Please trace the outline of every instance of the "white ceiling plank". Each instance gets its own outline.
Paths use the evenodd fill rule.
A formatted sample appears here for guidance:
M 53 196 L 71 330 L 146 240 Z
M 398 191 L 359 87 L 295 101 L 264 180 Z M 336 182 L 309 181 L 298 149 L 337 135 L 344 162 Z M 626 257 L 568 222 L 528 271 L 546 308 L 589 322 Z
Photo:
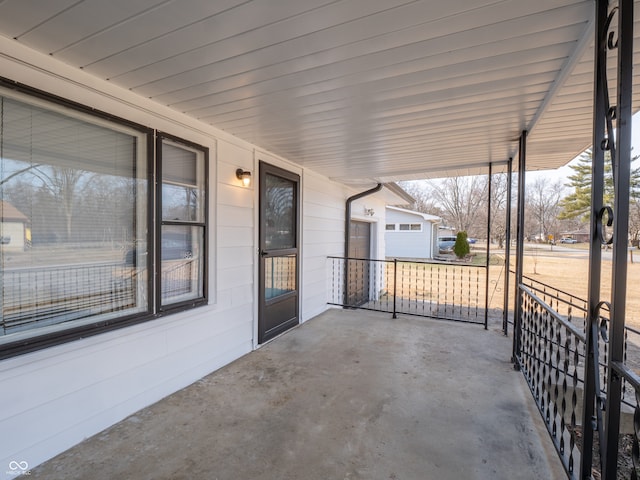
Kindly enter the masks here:
M 504 26 L 512 35 L 506 37 L 500 29 L 486 27 L 480 32 L 483 41 L 479 42 L 467 34 L 456 35 L 453 39 L 440 38 L 418 41 L 399 39 L 396 46 L 382 38 L 353 43 L 337 49 L 327 49 L 313 54 L 282 61 L 283 56 L 276 55 L 265 60 L 265 52 L 261 51 L 254 55 L 235 57 L 145 85 L 138 90 L 146 96 L 154 97 L 167 90 L 174 94 L 179 94 L 178 89 L 188 89 L 187 94 L 196 101 L 209 91 L 213 100 L 218 95 L 226 95 L 230 91 L 249 89 L 260 83 L 286 82 L 293 83 L 299 78 L 308 80 L 334 78 L 337 71 L 342 75 L 359 71 L 369 71 L 390 64 L 397 64 L 399 59 L 411 60 L 428 59 L 431 68 L 470 61 L 480 58 L 534 48 L 539 45 L 547 46 L 570 41 L 584 29 L 581 24 L 562 25 L 567 19 L 554 17 L 556 27 L 541 32 L 529 31 L 516 25 Z M 300 52 L 299 46 L 290 45 L 292 52 Z M 256 70 L 261 61 L 266 63 L 266 67 Z M 220 77 L 224 78 L 223 82 L 210 83 Z M 204 88 L 191 90 L 205 82 Z M 564 55 L 569 56 L 570 46 Z M 162 103 L 170 103 L 161 97 Z M 175 108 L 185 108 L 179 105 Z
M 293 2 L 289 0 L 271 0 L 267 2 L 249 2 L 189 25 L 174 24 L 170 30 L 154 39 L 87 65 L 87 69 L 99 75 L 109 74 L 109 78 L 119 78 L 119 82 L 128 86 L 141 80 L 131 81 L 137 75 L 126 77 L 127 72 L 139 72 L 146 66 L 152 66 L 166 59 L 182 54 L 189 54 L 193 50 L 198 58 L 203 54 L 196 49 L 205 45 L 210 46 L 213 53 L 220 51 L 225 55 L 233 55 L 235 50 L 243 47 L 240 42 L 231 49 L 218 49 L 217 42 L 229 38 L 236 38 L 240 33 L 247 32 L 272 24 L 277 24 L 289 18 L 308 12 L 321 11 L 324 6 L 336 4 L 335 0 L 297 0 Z M 410 0 L 371 0 L 361 7 L 366 10 L 376 9 L 382 10 L 408 2 Z M 339 17 L 333 21 L 340 21 Z
M 372 69 L 372 65 L 393 63 L 398 58 L 406 58 L 406 52 L 402 51 L 378 52 L 371 57 L 358 57 L 347 65 L 333 65 L 305 70 L 297 73 L 239 87 L 202 96 L 198 96 L 191 100 L 170 105 L 174 108 L 197 115 L 198 110 L 213 107 L 221 103 L 275 93 L 283 90 L 296 88 L 307 83 L 317 81 L 319 77 L 326 80 L 325 71 L 330 77 L 336 70 L 342 72 L 343 68 L 366 71 Z M 551 41 L 553 31 L 542 34 L 535 34 L 514 39 L 509 42 L 502 42 L 498 45 L 491 45 L 485 53 L 500 51 L 502 49 L 512 52 L 519 47 L 525 48 L 537 39 L 543 42 Z M 453 56 L 443 45 L 441 55 L 451 64 L 462 64 L 466 61 L 482 57 L 475 51 L 477 47 L 472 47 L 461 57 Z M 419 48 L 411 47 L 412 52 L 409 56 L 424 56 L 425 52 Z M 424 72 L 425 80 L 430 79 L 428 70 Z M 582 30 L 576 28 L 576 34 Z M 568 48 L 565 54 L 569 54 Z M 556 32 L 562 36 L 561 32 Z
M 166 71 L 161 70 L 164 62 L 158 62 L 147 68 L 136 69 L 134 77 L 123 75 L 117 78 L 124 85 L 135 88 L 140 87 L 151 97 L 171 88 L 163 86 L 165 81 L 175 80 L 185 86 L 194 86 L 182 77 L 168 77 L 167 72 L 184 72 L 193 78 L 207 78 L 211 80 L 249 73 L 261 68 L 287 72 L 293 67 L 303 65 L 306 70 L 323 62 L 329 64 L 377 52 L 391 51 L 396 48 L 411 46 L 413 50 L 402 53 L 406 55 L 414 53 L 414 59 L 434 55 L 429 51 L 434 46 L 441 51 L 454 51 L 461 45 L 478 46 L 518 35 L 522 36 L 536 29 L 531 27 L 525 27 L 522 19 L 499 24 L 501 20 L 508 18 L 509 9 L 500 3 L 484 10 L 473 9 L 458 15 L 437 20 L 437 12 L 413 15 L 409 12 L 394 23 L 389 23 L 389 16 L 394 13 L 401 13 L 409 7 L 364 17 L 353 22 L 341 23 L 336 27 L 319 30 L 302 38 L 294 38 L 289 41 L 267 46 L 262 42 L 257 42 L 244 54 L 240 54 L 237 47 L 227 49 L 220 45 L 206 51 L 193 52 L 191 64 L 170 65 L 181 60 L 177 57 L 169 59 Z M 544 19 L 547 31 L 575 22 L 574 10 L 576 6 L 555 10 Z M 421 2 L 410 7 L 420 6 L 428 13 L 435 9 L 433 3 Z M 404 28 L 401 22 L 412 24 L 420 22 L 416 27 Z M 477 28 L 473 35 L 466 32 L 467 28 Z M 487 26 L 479 27 L 485 19 L 491 23 Z M 226 51 L 233 52 L 227 59 L 223 58 Z M 441 2 L 438 6 L 451 4 L 453 2 Z M 460 32 L 452 35 L 451 30 Z
M 176 29 L 197 23 L 243 4 L 248 0 L 190 0 L 186 5 L 180 0 L 158 1 L 156 8 L 145 11 L 143 15 L 130 17 L 79 41 L 66 46 L 58 51 L 58 57 L 67 63 L 84 67 L 92 65 L 101 60 L 108 59 L 141 45 L 146 44 Z
M 365 182 L 485 171 L 489 161 L 503 162 L 516 151 L 520 131 L 529 128 L 528 168 L 538 169 L 566 163 L 590 142 L 593 93 L 592 34 L 593 0 L 450 0 L 444 3 L 431 0 L 177 0 L 49 0 L 36 9 L 36 2 L 0 0 L 0 34 L 58 59 L 223 130 L 333 178 Z M 634 56 L 634 110 L 640 108 L 640 31 L 635 33 L 638 40 Z M 608 67 L 612 104 L 615 99 L 615 52 L 611 52 Z M 640 16 L 636 11 L 636 22 L 640 30 Z
M 78 1 L 76 0 L 49 0 L 45 2 L 40 2 L 37 6 L 32 2 L 28 2 L 24 0 L 6 0 L 0 3 L 0 31 L 2 35 L 11 38 L 18 38 L 25 33 L 28 32 L 71 7 Z
M 47 53 L 54 54 L 59 50 L 70 44 L 72 44 L 134 16 L 141 15 L 158 4 L 159 0 L 84 0 L 61 12 L 47 21 L 17 37 L 22 43 L 32 46 L 42 46 L 46 45 Z M 69 28 L 70 24 L 74 28 Z

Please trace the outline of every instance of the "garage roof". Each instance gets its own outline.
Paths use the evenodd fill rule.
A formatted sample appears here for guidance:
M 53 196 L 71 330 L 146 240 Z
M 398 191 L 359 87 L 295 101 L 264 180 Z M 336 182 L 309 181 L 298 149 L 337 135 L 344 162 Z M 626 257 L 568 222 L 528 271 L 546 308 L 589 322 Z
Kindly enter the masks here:
M 503 162 L 517 154 L 517 140 L 523 128 L 529 130 L 528 163 L 529 169 L 548 169 L 564 165 L 591 144 L 593 18 L 594 0 L 280 0 L 38 0 L 0 0 L 0 34 L 24 45 L 204 122 L 327 176 L 346 183 L 384 182 L 484 172 L 489 162 Z

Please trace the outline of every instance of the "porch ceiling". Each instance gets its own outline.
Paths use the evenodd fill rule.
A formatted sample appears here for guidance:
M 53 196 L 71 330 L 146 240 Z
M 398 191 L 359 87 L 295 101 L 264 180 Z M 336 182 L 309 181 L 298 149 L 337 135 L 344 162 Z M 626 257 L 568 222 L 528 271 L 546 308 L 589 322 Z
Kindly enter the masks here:
M 516 154 L 518 136 L 523 129 L 531 130 L 528 151 L 529 169 L 548 169 L 565 164 L 591 143 L 593 0 L 421 0 L 108 0 L 0 0 L 0 34 L 230 133 L 323 174 L 348 183 L 373 180 L 382 182 L 481 172 L 489 162 L 501 162 Z

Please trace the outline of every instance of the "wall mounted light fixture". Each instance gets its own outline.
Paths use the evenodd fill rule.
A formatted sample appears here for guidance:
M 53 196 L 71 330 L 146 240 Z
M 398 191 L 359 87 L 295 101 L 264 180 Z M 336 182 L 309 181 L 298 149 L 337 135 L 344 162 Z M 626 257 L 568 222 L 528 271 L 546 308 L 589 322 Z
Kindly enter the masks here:
M 236 177 L 243 182 L 243 186 L 247 187 L 250 185 L 251 181 L 251 173 L 250 171 L 246 171 L 242 169 L 237 169 L 236 172 Z

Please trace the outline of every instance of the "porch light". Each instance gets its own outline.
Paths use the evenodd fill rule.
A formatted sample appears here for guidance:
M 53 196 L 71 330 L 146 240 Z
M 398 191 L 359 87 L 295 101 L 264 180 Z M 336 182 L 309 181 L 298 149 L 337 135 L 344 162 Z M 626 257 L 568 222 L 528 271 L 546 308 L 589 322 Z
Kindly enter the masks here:
M 246 171 L 242 169 L 237 169 L 236 172 L 236 177 L 240 180 L 242 181 L 243 186 L 247 187 L 250 185 L 251 181 L 251 173 L 250 171 Z

